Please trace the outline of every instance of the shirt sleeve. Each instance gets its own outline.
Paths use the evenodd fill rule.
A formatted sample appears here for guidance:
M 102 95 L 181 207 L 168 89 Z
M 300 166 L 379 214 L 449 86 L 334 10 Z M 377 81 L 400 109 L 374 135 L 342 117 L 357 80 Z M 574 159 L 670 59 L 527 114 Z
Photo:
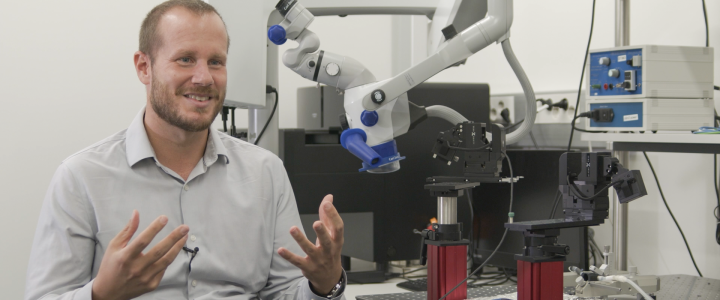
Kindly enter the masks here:
M 91 279 L 95 248 L 95 240 L 93 232 L 92 210 L 85 198 L 81 197 L 82 191 L 67 164 L 63 163 L 57 170 L 52 179 L 43 203 L 31 251 L 26 280 L 25 299 L 30 300 L 42 299 L 47 300 L 92 300 L 92 283 Z
M 268 282 L 264 289 L 259 292 L 260 299 L 297 300 L 327 300 L 327 298 L 314 294 L 310 288 L 309 281 L 304 277 L 299 269 L 283 258 L 277 252 L 278 248 L 283 247 L 298 255 L 305 255 L 303 251 L 288 232 L 291 227 L 296 226 L 303 230 L 293 191 L 286 172 L 281 162 L 278 158 L 272 173 L 279 183 L 275 189 L 278 197 L 273 254 Z M 341 294 L 332 299 L 345 300 L 345 295 Z M 347 280 L 344 280 L 342 290 L 344 291 Z

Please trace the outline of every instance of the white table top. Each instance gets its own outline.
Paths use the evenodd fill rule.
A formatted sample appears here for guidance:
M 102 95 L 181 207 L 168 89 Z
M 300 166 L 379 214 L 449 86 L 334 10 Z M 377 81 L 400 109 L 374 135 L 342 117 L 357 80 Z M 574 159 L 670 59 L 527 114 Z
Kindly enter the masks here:
M 720 134 L 693 134 L 689 132 L 659 132 L 655 134 L 648 132 L 642 134 L 638 133 L 581 133 L 581 141 L 594 141 L 617 142 L 628 142 L 651 143 L 680 143 L 703 144 L 720 144 Z
M 383 283 L 369 284 L 351 284 L 347 285 L 344 293 L 346 300 L 355 300 L 357 296 L 362 295 L 385 294 L 410 292 L 404 289 L 396 287 L 396 284 L 401 282 L 406 281 L 405 279 L 395 278 L 387 281 Z

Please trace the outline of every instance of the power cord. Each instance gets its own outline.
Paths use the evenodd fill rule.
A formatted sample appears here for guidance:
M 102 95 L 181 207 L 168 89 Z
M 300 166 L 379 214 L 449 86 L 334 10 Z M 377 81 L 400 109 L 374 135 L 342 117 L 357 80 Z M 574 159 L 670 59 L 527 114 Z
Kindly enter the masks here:
M 593 0 L 592 6 L 591 19 L 590 30 L 587 44 L 583 62 L 583 66 L 581 70 L 581 76 L 577 96 L 576 104 L 574 110 L 574 118 L 571 124 L 571 130 L 569 139 L 568 143 L 567 152 L 570 152 L 574 133 L 575 129 L 575 122 L 578 115 L 578 110 L 582 88 L 586 65 L 593 33 L 596 2 L 596 0 Z M 555 200 L 556 199 L 551 212 L 550 219 L 554 218 L 557 207 L 561 198 L 561 195 L 558 189 L 556 192 Z
M 571 125 L 573 130 L 582 132 L 591 133 L 607 133 L 607 131 L 594 131 L 582 129 L 575 127 L 575 123 L 577 119 L 581 117 L 582 116 L 575 116 L 573 120 Z
M 716 227 L 716 241 L 720 246 L 720 214 L 718 214 L 720 211 L 720 191 L 718 188 L 717 164 L 717 154 L 713 154 L 714 160 L 714 185 L 716 196 L 718 203 L 718 204 L 714 210 L 713 214 L 716 219 L 717 222 Z
M 492 259 L 502 245 L 507 235 L 508 229 L 506 228 L 500 241 L 497 246 L 484 262 L 463 280 L 454 287 L 439 299 L 440 300 L 444 299 L 479 271 Z M 509 166 L 510 178 L 510 187 L 511 185 L 510 194 L 510 198 L 509 213 L 512 212 L 513 203 L 514 197 L 514 175 L 511 161 L 506 152 L 503 151 L 502 154 L 507 160 Z
M 686 239 L 685 235 L 670 208 L 667 202 L 663 192 L 660 185 L 659 181 L 653 166 L 644 150 L 643 153 L 655 179 L 662 199 L 668 211 L 680 233 L 682 237 L 691 259 L 696 270 L 700 277 L 704 277 L 703 276 L 696 263 L 694 257 Z
M 569 139 L 567 151 L 569 152 L 571 148 L 572 142 L 573 137 L 575 129 L 575 119 L 577 118 L 578 114 L 577 115 L 580 99 L 581 93 L 585 71 L 587 60 L 588 55 L 593 33 L 595 12 L 596 0 L 593 0 L 592 8 L 591 23 L 589 36 L 585 54 L 583 58 L 583 66 L 581 72 L 581 76 L 578 90 L 576 103 L 574 113 L 574 118 L 571 127 L 570 137 Z
M 269 118 L 263 128 L 254 142 L 254 145 L 257 145 L 271 121 L 274 115 L 278 105 L 279 100 L 279 96 L 278 92 L 274 87 L 267 85 L 266 86 L 266 94 L 271 93 L 275 93 L 275 102 Z
M 473 233 L 474 221 L 474 210 L 472 202 L 473 199 L 472 194 L 472 188 L 468 188 L 466 191 L 468 203 L 470 211 L 470 217 L 471 215 L 470 223 L 469 236 L 468 234 L 469 240 L 469 247 L 468 251 L 469 251 L 470 260 L 474 262 L 473 257 L 474 257 L 475 249 L 474 243 L 473 241 L 474 237 Z
M 706 9 L 705 0 L 702 0 L 703 12 L 705 24 L 706 38 L 705 46 L 708 47 L 709 47 L 709 28 L 708 24 L 707 13 Z M 715 89 L 717 90 L 718 88 L 716 85 Z

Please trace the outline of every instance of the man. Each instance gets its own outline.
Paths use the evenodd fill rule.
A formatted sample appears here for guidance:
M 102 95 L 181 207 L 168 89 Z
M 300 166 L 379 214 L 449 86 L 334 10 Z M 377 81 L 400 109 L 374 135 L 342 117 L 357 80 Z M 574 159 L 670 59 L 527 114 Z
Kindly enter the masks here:
M 311 243 L 303 234 L 293 193 L 281 161 L 269 151 L 208 129 L 223 104 L 226 87 L 226 64 L 229 41 L 223 20 L 210 4 L 195 0 L 172 0 L 155 7 L 143 22 L 140 34 L 140 50 L 133 55 L 136 71 L 147 92 L 147 104 L 127 129 L 69 157 L 59 167 L 50 185 L 41 213 L 34 242 L 27 276 L 26 299 L 256 299 L 299 299 L 342 298 L 345 274 L 339 262 L 343 239 L 343 224 L 328 194 L 320 205 L 320 219 L 313 226 L 318 236 L 317 244 Z

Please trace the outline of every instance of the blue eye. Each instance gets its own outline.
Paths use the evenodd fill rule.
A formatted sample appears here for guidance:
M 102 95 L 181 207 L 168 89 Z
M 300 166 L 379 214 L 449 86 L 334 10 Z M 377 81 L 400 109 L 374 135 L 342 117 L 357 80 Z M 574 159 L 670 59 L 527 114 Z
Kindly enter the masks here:
M 181 62 L 186 63 L 190 63 L 191 61 L 191 59 L 187 57 L 184 57 L 180 59 Z

